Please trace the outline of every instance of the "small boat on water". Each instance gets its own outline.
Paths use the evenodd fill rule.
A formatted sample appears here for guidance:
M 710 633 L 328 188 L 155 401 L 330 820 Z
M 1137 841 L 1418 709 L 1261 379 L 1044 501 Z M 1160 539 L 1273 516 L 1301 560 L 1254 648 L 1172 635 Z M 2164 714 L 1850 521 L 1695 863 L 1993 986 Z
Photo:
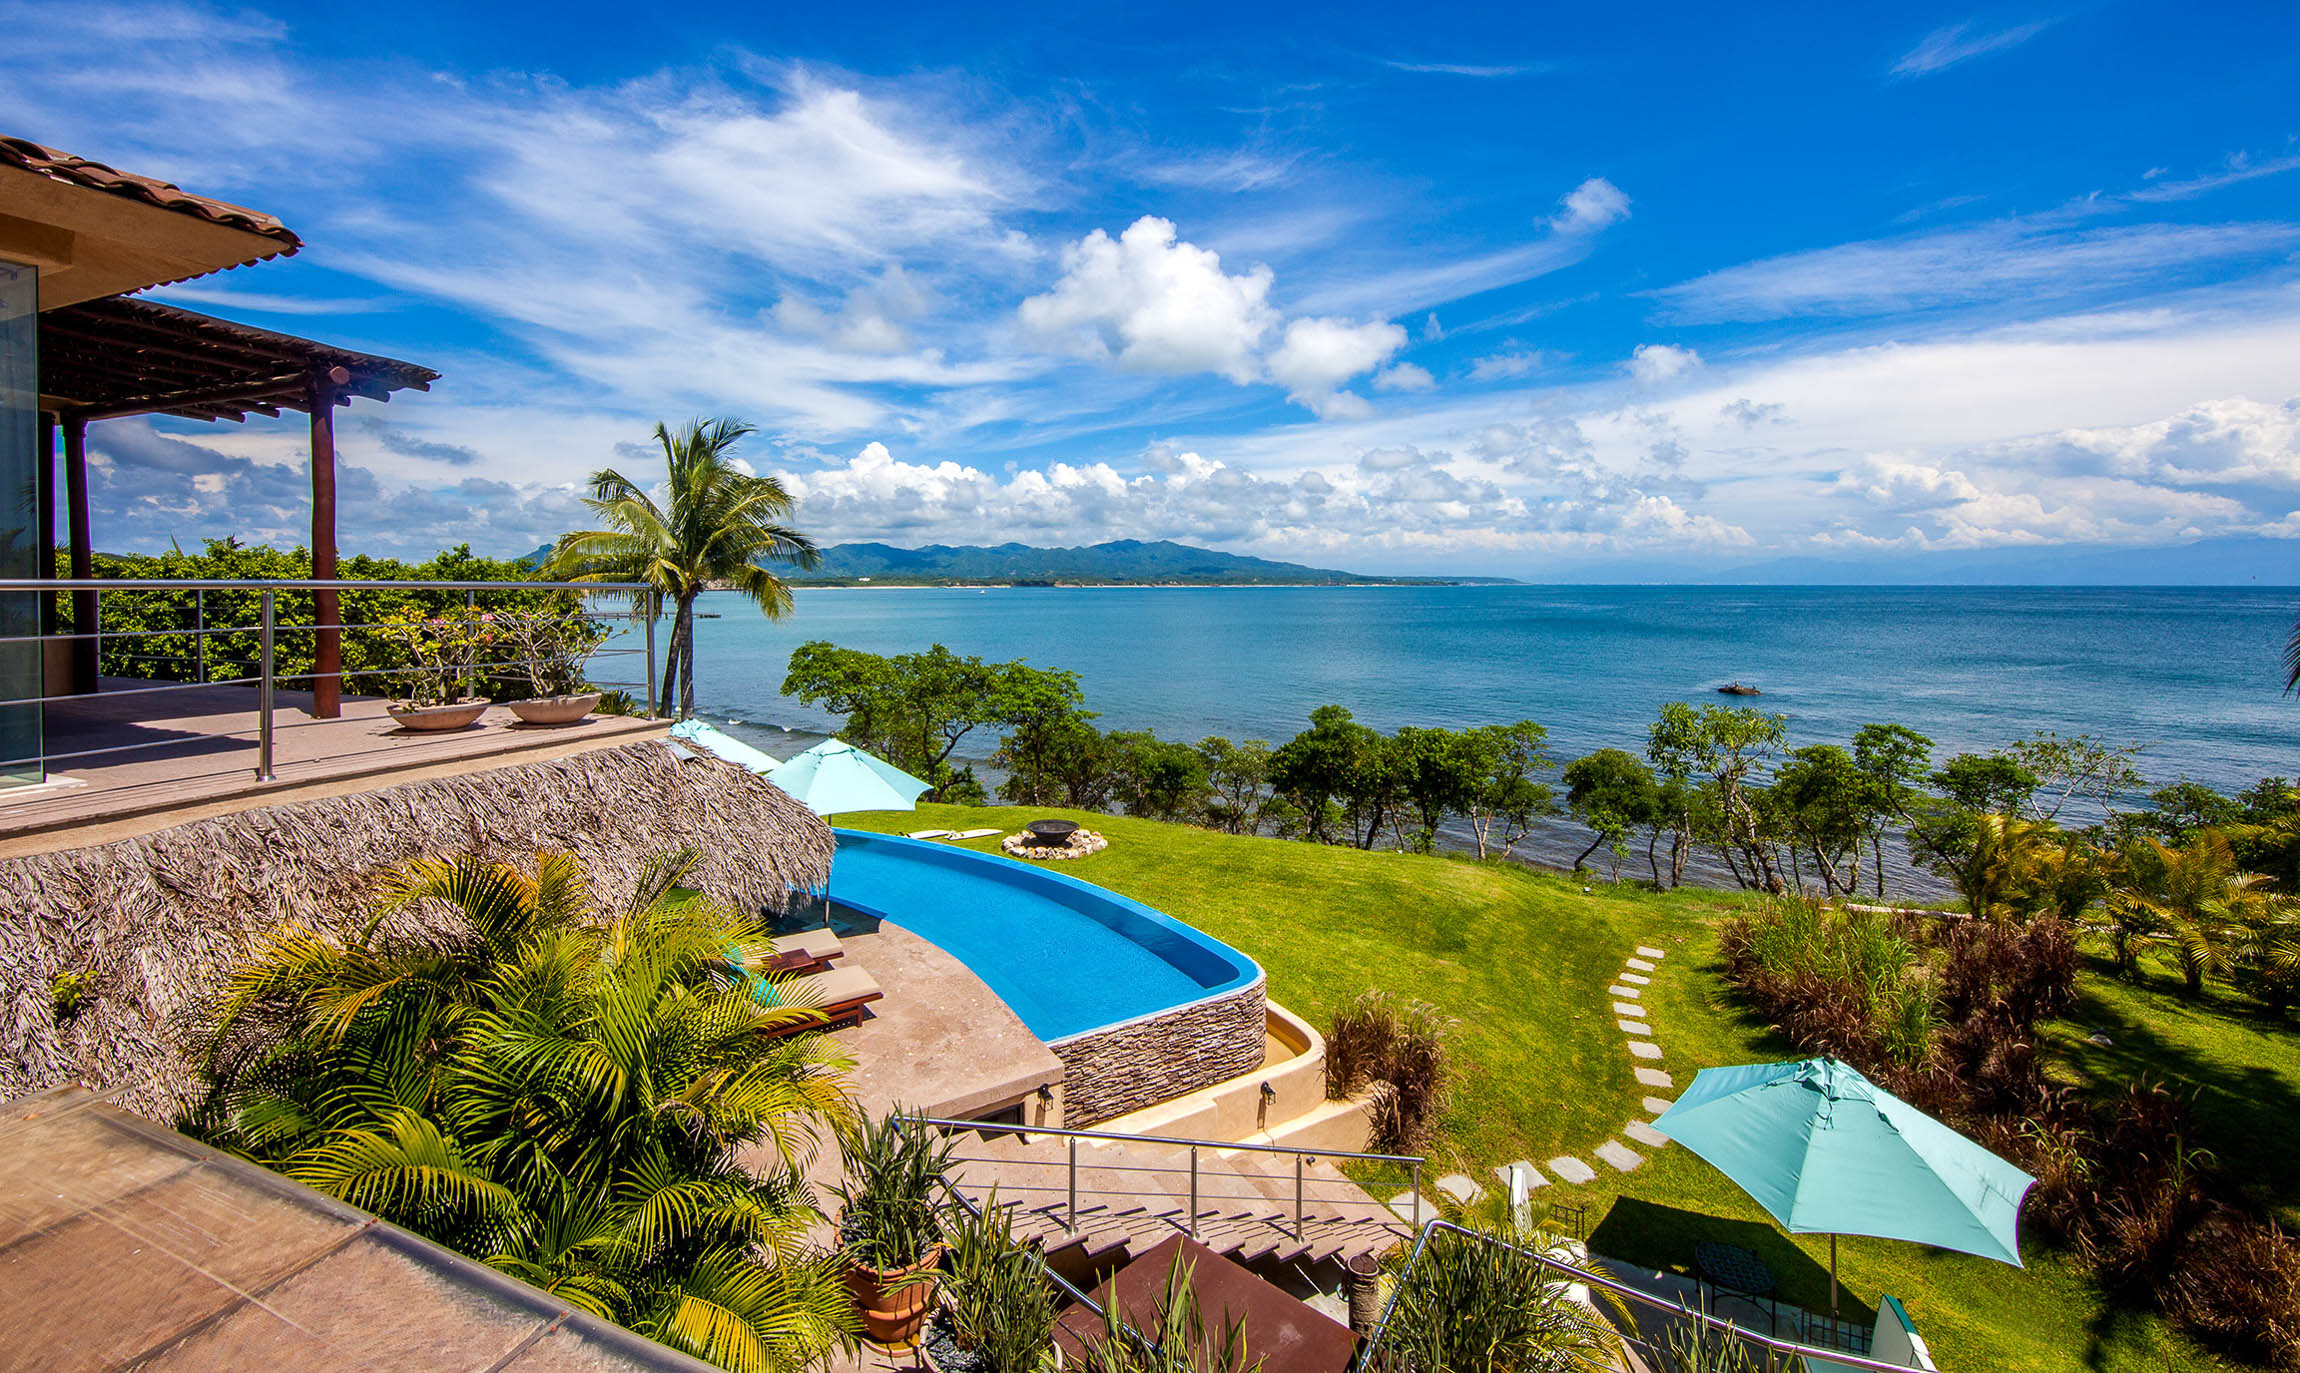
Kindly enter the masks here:
M 1735 681 L 1715 689 L 1721 694 L 1737 696 L 1756 696 L 1764 693 L 1758 688 Z

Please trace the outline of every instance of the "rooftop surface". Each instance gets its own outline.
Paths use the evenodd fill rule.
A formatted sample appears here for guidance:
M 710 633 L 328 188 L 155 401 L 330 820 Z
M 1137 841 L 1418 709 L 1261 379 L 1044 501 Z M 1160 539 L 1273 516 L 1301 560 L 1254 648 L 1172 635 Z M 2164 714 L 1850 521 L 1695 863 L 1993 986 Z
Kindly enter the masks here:
M 83 1089 L 66 1087 L 0 1104 L 0 1331 L 0 1370 L 192 1369 L 313 1372 L 386 1368 L 543 1373 L 548 1371 L 706 1373 L 710 1366 L 620 1329 L 302 1185 L 116 1109 Z

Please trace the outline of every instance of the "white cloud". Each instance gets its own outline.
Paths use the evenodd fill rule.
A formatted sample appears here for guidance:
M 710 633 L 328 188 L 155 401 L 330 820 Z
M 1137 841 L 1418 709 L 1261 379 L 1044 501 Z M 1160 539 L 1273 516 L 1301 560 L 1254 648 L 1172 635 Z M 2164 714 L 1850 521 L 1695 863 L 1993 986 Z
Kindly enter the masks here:
M 1666 344 L 1643 344 L 1636 348 L 1627 366 L 1632 376 L 1640 382 L 1650 384 L 1669 380 L 1686 374 L 1702 366 L 1702 360 L 1694 350 Z
M 1018 313 L 1026 330 L 1049 345 L 1089 358 L 1108 358 L 1127 369 L 1161 373 L 1214 372 L 1242 385 L 1260 375 L 1256 352 L 1278 317 L 1267 301 L 1273 273 L 1259 265 L 1235 276 L 1224 271 L 1218 253 L 1178 240 L 1172 221 L 1144 215 L 1115 239 L 1099 228 L 1062 252 L 1063 275 L 1051 291 L 1023 300 Z
M 1529 376 L 1549 364 L 1549 356 L 1541 350 L 1511 349 L 1473 359 L 1469 369 L 1469 376 L 1474 381 L 1515 380 Z
M 1289 398 L 1324 417 L 1364 414 L 1369 410 L 1362 398 L 1339 389 L 1345 381 L 1378 367 L 1408 342 L 1404 328 L 1385 321 L 1358 323 L 1332 318 L 1298 318 L 1287 323 L 1282 342 L 1267 358 L 1270 376 L 1287 389 Z
M 1601 177 L 1592 177 L 1561 199 L 1562 208 L 1551 220 L 1551 227 L 1561 233 L 1584 233 L 1598 231 L 1629 216 L 1630 198 L 1611 182 Z
M 1376 390 L 1399 392 L 1415 392 L 1433 390 L 1437 382 L 1428 370 L 1416 364 L 1401 362 L 1382 369 L 1375 377 L 1372 384 Z
M 1943 27 L 1929 34 L 1895 63 L 1891 70 L 1895 76 L 1912 77 L 1933 74 L 1977 57 L 2006 50 L 2024 43 L 2051 26 L 2051 19 L 1988 30 L 1970 22 Z

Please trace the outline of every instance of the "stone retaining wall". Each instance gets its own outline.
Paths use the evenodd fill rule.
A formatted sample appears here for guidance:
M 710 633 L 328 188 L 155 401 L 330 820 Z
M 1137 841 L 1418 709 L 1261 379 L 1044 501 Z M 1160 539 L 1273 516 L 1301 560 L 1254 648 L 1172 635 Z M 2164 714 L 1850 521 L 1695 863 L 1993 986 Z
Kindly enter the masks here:
M 1086 1128 L 1111 1118 L 1203 1088 L 1249 1071 L 1264 1060 L 1267 1019 L 1265 979 L 1236 991 L 1102 1030 L 1088 1032 L 1048 1045 L 1064 1065 L 1065 1128 Z

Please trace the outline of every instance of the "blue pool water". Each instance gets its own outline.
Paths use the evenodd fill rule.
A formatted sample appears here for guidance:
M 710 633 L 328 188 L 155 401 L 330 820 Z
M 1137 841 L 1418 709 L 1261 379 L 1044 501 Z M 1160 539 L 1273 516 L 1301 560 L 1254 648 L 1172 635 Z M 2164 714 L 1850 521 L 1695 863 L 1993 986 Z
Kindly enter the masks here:
M 1041 1041 L 1054 1041 L 1248 986 L 1261 974 L 1251 958 L 1141 903 L 1056 872 L 940 844 L 840 829 L 828 892 L 833 902 L 909 929 L 960 960 L 1000 997 Z

